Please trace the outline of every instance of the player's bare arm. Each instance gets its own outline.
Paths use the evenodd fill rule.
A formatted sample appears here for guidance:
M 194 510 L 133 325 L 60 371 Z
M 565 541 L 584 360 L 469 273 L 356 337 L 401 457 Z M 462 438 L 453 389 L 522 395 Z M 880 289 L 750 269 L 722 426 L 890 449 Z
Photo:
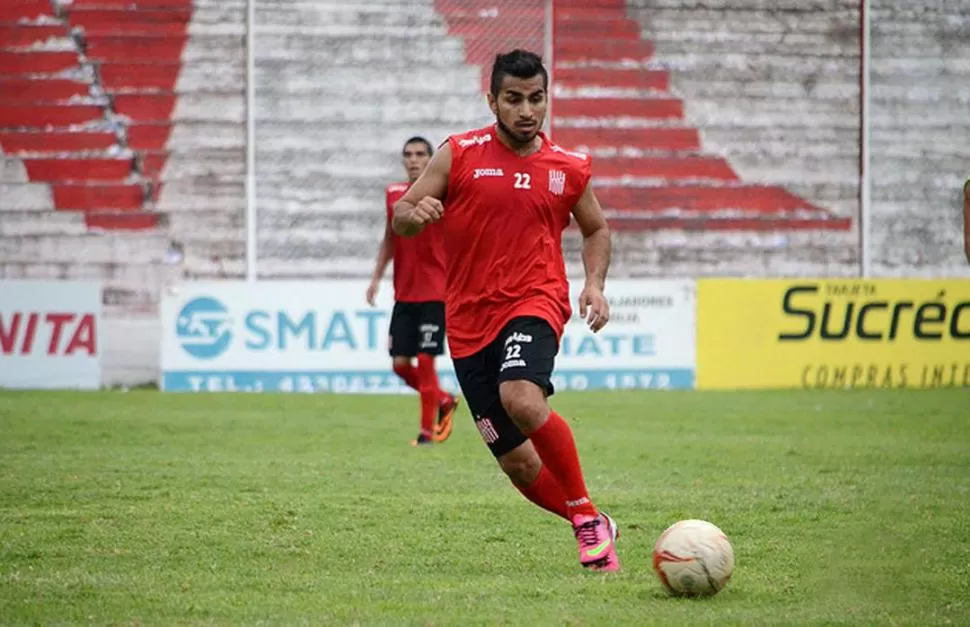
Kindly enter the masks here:
M 596 332 L 603 328 L 609 320 L 609 305 L 603 293 L 611 256 L 611 236 L 609 227 L 590 182 L 572 212 L 583 237 L 582 257 L 586 276 L 585 286 L 580 296 L 580 315 L 585 319 L 592 330 Z
M 371 306 L 375 306 L 375 301 L 380 282 L 393 255 L 393 232 L 391 228 L 390 219 L 386 223 L 383 238 L 379 248 L 374 270 L 370 284 L 367 289 L 366 294 L 366 300 Z
M 436 222 L 441 219 L 443 212 L 442 202 L 446 193 L 452 158 L 451 144 L 445 143 L 436 153 L 426 169 L 401 200 L 394 205 L 394 214 L 392 226 L 394 232 L 405 237 L 411 237 L 420 233 L 426 225 Z

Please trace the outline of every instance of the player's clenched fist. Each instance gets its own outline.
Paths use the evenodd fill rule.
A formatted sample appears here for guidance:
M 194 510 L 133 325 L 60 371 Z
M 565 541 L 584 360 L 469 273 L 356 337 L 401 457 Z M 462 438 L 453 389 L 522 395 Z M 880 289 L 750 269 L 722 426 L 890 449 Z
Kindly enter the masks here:
M 442 203 L 437 199 L 431 196 L 426 196 L 413 205 L 403 200 L 395 206 L 395 212 L 391 227 L 397 234 L 407 237 L 414 236 L 421 232 L 427 225 L 438 221 L 442 217 L 444 209 Z
M 444 209 L 442 203 L 437 199 L 430 196 L 426 196 L 419 201 L 410 212 L 410 221 L 415 225 L 422 226 L 436 222 L 441 219 Z

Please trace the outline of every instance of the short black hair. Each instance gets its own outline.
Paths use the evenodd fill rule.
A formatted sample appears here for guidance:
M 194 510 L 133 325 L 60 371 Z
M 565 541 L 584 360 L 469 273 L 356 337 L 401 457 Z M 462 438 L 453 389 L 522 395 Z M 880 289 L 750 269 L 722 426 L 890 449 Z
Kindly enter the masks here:
M 503 78 L 507 75 L 522 79 L 529 79 L 538 75 L 542 76 L 544 89 L 548 90 L 548 73 L 543 65 L 541 55 L 522 49 L 516 49 L 507 53 L 496 55 L 491 74 L 490 89 L 492 96 L 497 97 L 500 92 Z
M 425 138 L 421 136 L 415 136 L 408 139 L 404 144 L 402 148 L 402 154 L 407 146 L 414 143 L 421 143 L 425 145 L 427 149 L 429 156 L 433 156 L 434 150 L 431 143 Z

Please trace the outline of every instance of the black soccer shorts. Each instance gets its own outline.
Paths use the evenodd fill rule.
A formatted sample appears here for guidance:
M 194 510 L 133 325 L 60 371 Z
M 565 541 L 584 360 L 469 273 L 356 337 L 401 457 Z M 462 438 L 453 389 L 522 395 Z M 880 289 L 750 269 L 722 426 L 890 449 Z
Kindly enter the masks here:
M 505 381 L 528 380 L 542 388 L 547 397 L 555 393 L 551 378 L 559 348 L 558 336 L 545 320 L 535 317 L 517 317 L 510 320 L 492 342 L 474 355 L 453 360 L 458 381 L 478 429 L 493 455 L 497 458 L 515 449 L 527 439 L 504 410 L 499 393 L 499 384 Z
M 426 302 L 396 302 L 393 309 L 389 328 L 389 352 L 392 357 L 414 357 L 420 353 L 436 356 L 443 354 L 445 334 L 445 306 L 443 301 L 428 301 Z

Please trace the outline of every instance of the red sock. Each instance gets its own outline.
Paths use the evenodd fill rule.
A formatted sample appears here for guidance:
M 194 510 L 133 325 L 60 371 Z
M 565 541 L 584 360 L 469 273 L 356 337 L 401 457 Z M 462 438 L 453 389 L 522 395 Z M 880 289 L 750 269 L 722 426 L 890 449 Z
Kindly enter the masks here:
M 566 421 L 555 412 L 551 411 L 545 423 L 538 429 L 528 436 L 532 442 L 544 466 L 548 467 L 552 475 L 562 488 L 566 498 L 567 512 L 570 520 L 577 514 L 596 516 L 598 511 L 591 501 L 587 491 L 577 450 L 571 429 Z
M 533 483 L 527 487 L 515 486 L 528 500 L 542 508 L 565 519 L 569 520 L 564 491 L 547 467 L 543 465 Z
M 419 383 L 418 376 L 413 366 L 409 363 L 399 364 L 395 363 L 393 367 L 394 372 L 411 388 L 417 390 L 419 389 Z
M 418 356 L 417 373 L 421 403 L 421 432 L 429 436 L 432 434 L 439 407 L 440 392 L 437 375 L 434 366 L 434 356 L 422 354 Z

